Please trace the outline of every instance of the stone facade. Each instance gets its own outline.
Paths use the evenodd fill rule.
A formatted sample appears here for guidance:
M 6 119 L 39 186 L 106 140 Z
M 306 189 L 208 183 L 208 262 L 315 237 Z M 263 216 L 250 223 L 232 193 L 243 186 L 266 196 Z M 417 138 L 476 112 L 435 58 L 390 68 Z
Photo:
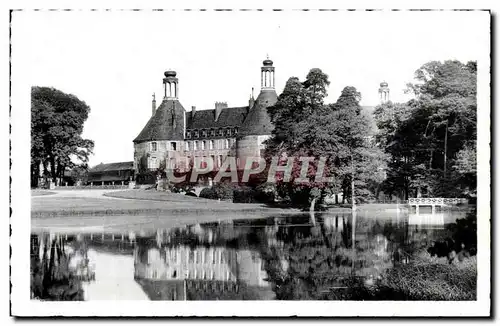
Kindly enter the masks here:
M 163 168 L 185 170 L 196 157 L 212 157 L 216 169 L 222 165 L 228 156 L 235 157 L 239 168 L 244 168 L 246 157 L 259 157 L 263 148 L 263 142 L 270 137 L 273 127 L 267 112 L 267 108 L 275 104 L 277 99 L 274 83 L 274 77 L 275 69 L 271 60 L 266 59 L 261 68 L 261 91 L 256 100 L 252 95 L 247 106 L 229 108 L 225 102 L 216 102 L 213 110 L 198 110 L 193 106 L 191 112 L 187 112 L 179 101 L 178 95 L 179 80 L 175 71 L 167 71 L 163 80 L 165 92 L 163 100 L 157 109 L 156 100 L 153 95 L 152 110 L 152 116 L 139 135 L 134 140 L 134 168 L 137 174 L 147 170 L 155 170 Z

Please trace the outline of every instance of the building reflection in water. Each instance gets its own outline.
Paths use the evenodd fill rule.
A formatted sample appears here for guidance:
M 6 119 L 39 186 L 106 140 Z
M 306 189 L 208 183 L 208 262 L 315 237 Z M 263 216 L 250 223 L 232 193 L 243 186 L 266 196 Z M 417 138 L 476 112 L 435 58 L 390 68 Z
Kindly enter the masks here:
M 31 240 L 32 272 L 32 297 L 50 300 L 96 299 L 209 300 L 231 300 L 331 298 L 330 289 L 344 288 L 343 280 L 354 277 L 359 278 L 368 283 L 393 266 L 408 263 L 415 253 L 430 246 L 431 242 L 447 236 L 448 211 L 438 209 L 428 212 L 421 208 L 418 212 L 409 212 L 386 219 L 361 215 L 356 224 L 355 248 L 353 252 L 351 214 L 318 214 L 312 221 L 309 215 L 298 215 L 198 224 L 167 230 L 161 229 L 153 233 L 133 232 L 118 234 L 109 233 L 68 235 L 59 235 L 51 233 L 33 234 Z M 52 296 L 49 287 L 60 286 L 57 293 L 64 293 L 59 298 Z M 309 293 L 303 298 L 300 292 Z M 298 285 L 302 290 L 294 292 Z M 63 272 L 54 274 L 55 269 Z M 61 291 L 66 285 L 68 289 Z

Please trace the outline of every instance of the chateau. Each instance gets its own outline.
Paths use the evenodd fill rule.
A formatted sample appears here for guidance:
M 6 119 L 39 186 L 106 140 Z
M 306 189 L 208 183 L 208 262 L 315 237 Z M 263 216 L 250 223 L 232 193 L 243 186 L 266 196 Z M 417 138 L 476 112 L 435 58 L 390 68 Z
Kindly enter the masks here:
M 229 107 L 223 102 L 216 102 L 213 110 L 198 110 L 193 106 L 188 113 L 179 100 L 179 79 L 175 71 L 165 71 L 163 80 L 164 92 L 161 104 L 156 109 L 156 101 L 154 95 L 152 103 L 152 116 L 139 134 L 134 140 L 134 169 L 137 173 L 140 169 L 139 164 L 147 165 L 147 169 L 153 170 L 162 167 L 169 169 L 184 169 L 197 157 L 209 157 L 213 159 L 215 169 L 221 166 L 227 156 L 235 156 L 238 168 L 242 169 L 245 165 L 245 157 L 259 157 L 263 148 L 263 142 L 270 137 L 273 127 L 266 109 L 277 102 L 277 94 L 275 88 L 275 70 L 272 59 L 265 59 L 261 68 L 261 89 L 257 98 L 250 97 L 248 105 L 239 107 Z

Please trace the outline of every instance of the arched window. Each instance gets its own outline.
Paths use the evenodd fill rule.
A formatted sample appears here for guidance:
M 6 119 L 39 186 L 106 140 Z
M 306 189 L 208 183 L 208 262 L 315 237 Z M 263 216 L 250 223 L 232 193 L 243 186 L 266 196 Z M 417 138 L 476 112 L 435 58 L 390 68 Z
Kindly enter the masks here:
M 193 144 L 193 150 L 196 150 L 194 151 L 198 150 L 198 141 L 194 141 Z
M 229 139 L 225 139 L 225 148 L 228 149 L 230 148 L 230 144 Z
M 209 149 L 212 150 L 215 148 L 215 142 L 214 140 L 210 140 L 209 143 Z
M 201 141 L 201 150 L 205 150 L 206 146 L 206 141 Z
M 190 142 L 187 142 L 186 140 L 185 145 L 185 150 L 188 151 L 190 150 Z

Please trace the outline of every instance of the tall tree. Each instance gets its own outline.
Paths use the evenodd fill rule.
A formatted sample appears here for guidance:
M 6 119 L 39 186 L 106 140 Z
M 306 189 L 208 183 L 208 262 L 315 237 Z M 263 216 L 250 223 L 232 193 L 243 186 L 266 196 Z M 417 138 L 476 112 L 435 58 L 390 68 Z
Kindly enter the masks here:
M 40 166 L 43 166 L 43 175 L 54 182 L 63 176 L 65 170 L 70 169 L 77 165 L 86 166 L 89 157 L 92 153 L 94 145 L 93 141 L 81 138 L 84 123 L 88 117 L 90 110 L 88 105 L 73 95 L 64 93 L 56 89 L 47 87 L 32 87 L 31 98 L 31 172 L 32 186 L 37 186 Z
M 408 90 L 415 94 L 415 98 L 406 104 L 386 105 L 377 109 L 376 113 L 378 126 L 381 131 L 380 136 L 384 143 L 386 151 L 392 156 L 386 184 L 389 188 L 403 190 L 405 199 L 422 194 L 430 196 L 459 196 L 465 192 L 473 192 L 475 176 L 468 175 L 464 180 L 456 162 L 462 150 L 468 152 L 475 147 L 470 143 L 476 139 L 477 115 L 476 93 L 477 71 L 475 61 L 464 64 L 458 61 L 449 61 L 441 62 L 433 61 L 422 66 L 415 73 L 416 84 L 408 84 Z M 391 120 L 391 111 L 394 118 Z

